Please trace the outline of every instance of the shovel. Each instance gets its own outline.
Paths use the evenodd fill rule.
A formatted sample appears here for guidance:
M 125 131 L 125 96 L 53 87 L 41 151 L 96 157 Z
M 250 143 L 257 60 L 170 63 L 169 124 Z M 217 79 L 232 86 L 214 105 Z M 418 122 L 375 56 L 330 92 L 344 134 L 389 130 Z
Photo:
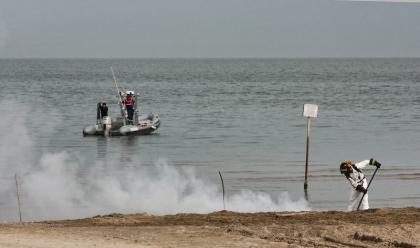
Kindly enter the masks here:
M 379 168 L 377 167 L 374 172 L 372 176 L 366 189 L 366 193 L 363 194 L 363 195 L 358 205 L 357 211 L 358 210 L 359 210 L 361 204 L 365 195 L 367 193 L 367 189 L 368 190 L 371 183 L 375 175 Z

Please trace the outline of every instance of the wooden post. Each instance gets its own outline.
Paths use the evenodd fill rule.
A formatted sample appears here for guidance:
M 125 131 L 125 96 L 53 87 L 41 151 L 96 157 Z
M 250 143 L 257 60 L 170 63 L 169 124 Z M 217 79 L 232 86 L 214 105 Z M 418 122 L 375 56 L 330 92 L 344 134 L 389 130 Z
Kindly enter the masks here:
M 222 186 L 223 198 L 223 202 L 224 210 L 226 210 L 226 196 L 225 191 L 223 178 L 220 171 L 219 170 L 219 175 L 221 180 Z
M 15 174 L 15 179 L 16 189 L 17 201 L 19 213 L 19 221 L 22 222 L 21 207 L 20 201 L 19 190 L 19 186 L 17 176 L 17 174 Z

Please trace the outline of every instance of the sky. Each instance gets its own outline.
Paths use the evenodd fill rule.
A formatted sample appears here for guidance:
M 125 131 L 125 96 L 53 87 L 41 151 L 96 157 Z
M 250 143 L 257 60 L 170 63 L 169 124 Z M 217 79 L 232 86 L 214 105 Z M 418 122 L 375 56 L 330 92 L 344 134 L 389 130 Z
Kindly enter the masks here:
M 0 58 L 169 58 L 186 57 L 190 58 L 261 57 L 420 57 L 420 1 L 394 1 L 386 0 L 378 1 L 297 0 L 111 0 L 0 0 Z

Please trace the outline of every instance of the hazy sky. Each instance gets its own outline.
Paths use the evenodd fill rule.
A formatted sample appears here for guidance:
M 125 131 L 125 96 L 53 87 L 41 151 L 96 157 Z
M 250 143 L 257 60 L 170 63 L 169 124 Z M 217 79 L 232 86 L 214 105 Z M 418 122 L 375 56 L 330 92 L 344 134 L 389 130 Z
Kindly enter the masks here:
M 409 1 L 394 3 L 387 1 L 286 0 L 106 0 L 0 0 L 0 57 L 181 57 L 408 57 L 420 57 L 420 5 L 419 1 Z

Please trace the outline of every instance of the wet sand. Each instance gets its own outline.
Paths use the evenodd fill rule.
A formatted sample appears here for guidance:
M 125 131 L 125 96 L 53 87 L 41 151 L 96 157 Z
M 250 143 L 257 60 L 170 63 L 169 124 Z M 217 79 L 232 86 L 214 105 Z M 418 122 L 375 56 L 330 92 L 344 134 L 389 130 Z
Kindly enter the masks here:
M 0 224 L 0 247 L 55 247 L 206 247 L 420 247 L 420 208 L 406 208 L 392 209 L 386 208 L 355 212 L 339 212 L 335 211 L 321 212 L 281 212 L 259 213 L 239 213 L 222 211 L 208 214 L 182 214 L 162 216 L 154 216 L 147 214 L 135 214 L 129 215 L 115 214 L 75 220 L 51 221 L 25 223 Z

